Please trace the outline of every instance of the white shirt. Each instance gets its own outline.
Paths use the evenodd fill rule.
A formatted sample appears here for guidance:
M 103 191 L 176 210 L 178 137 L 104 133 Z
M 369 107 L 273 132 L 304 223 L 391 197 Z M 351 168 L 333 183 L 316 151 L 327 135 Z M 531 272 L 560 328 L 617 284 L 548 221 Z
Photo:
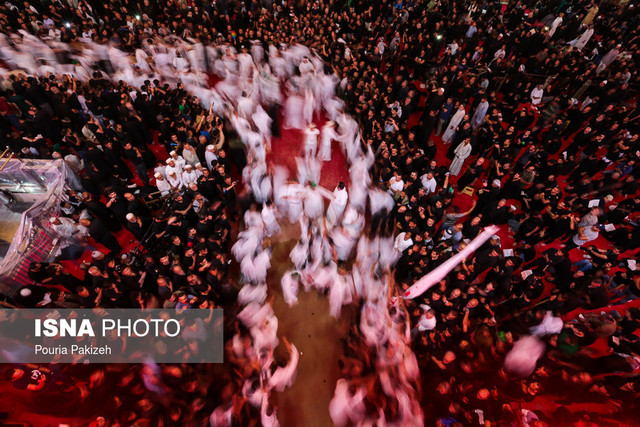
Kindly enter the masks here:
M 436 186 L 437 188 L 437 183 L 434 177 L 430 178 L 432 179 L 427 178 L 427 174 L 423 174 L 421 178 L 422 185 L 427 191 L 426 195 L 435 192 Z
M 168 178 L 171 173 L 174 172 L 177 177 L 181 177 L 183 170 L 178 164 L 175 164 L 175 166 L 171 166 L 169 165 L 165 166 L 164 171 L 164 176 Z
M 394 177 L 392 177 L 389 182 L 390 182 L 389 192 L 392 196 L 396 193 L 394 192 L 402 191 L 404 187 L 404 183 L 402 179 L 398 179 L 398 180 Z
M 207 167 L 211 170 L 212 166 L 212 162 L 215 160 L 217 160 L 217 155 L 212 151 L 206 150 L 205 153 L 205 159 Z
M 542 98 L 544 91 L 544 89 L 540 89 L 537 87 L 532 90 L 531 95 L 532 105 L 537 105 L 541 103 Z
M 410 238 L 405 240 L 406 232 L 402 232 L 397 236 L 395 241 L 394 248 L 400 252 L 404 252 L 407 249 L 413 245 L 413 240 Z
M 185 186 L 193 182 L 193 183 L 197 182 L 198 176 L 197 172 L 193 169 L 190 171 L 185 170 L 182 174 L 182 181 Z
M 424 332 L 422 331 L 432 330 L 435 328 L 437 321 L 436 315 L 428 319 L 425 312 L 420 318 L 417 326 L 419 331 Z
M 167 180 L 171 187 L 175 189 L 180 189 L 183 185 L 181 178 L 178 178 L 176 175 L 174 179 L 174 175 L 168 175 L 167 178 Z
M 156 178 L 156 186 L 163 196 L 169 194 L 172 188 L 168 181 L 165 179 L 160 179 Z
M 346 207 L 348 199 L 348 193 L 346 189 L 347 188 L 342 189 L 336 188 L 333 193 L 334 197 L 335 197 L 334 201 L 337 206 Z
M 318 140 L 318 136 L 321 132 L 316 128 L 308 128 L 304 130 L 305 136 L 305 146 L 309 147 L 313 147 L 317 145 Z

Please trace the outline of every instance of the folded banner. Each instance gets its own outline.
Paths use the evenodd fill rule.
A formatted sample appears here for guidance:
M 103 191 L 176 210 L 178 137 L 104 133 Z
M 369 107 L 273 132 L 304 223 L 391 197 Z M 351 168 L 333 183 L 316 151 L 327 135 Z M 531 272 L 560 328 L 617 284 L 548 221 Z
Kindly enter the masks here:
M 420 279 L 403 294 L 403 299 L 412 299 L 421 295 L 431 287 L 439 282 L 454 268 L 481 246 L 489 239 L 496 234 L 499 229 L 497 226 L 493 225 L 488 227 L 461 251 L 443 263 L 435 269 Z

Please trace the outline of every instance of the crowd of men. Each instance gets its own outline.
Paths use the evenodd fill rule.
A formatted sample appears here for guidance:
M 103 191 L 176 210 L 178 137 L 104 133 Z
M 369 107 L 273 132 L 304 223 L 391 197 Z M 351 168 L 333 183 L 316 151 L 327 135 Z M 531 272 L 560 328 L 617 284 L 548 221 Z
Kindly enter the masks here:
M 375 152 L 372 180 L 393 197 L 394 206 L 380 209 L 366 221 L 370 235 L 394 236 L 399 259 L 394 274 L 397 295 L 462 249 L 488 225 L 499 225 L 503 230 L 421 297 L 404 302 L 411 325 L 410 340 L 420 368 L 420 392 L 425 424 L 458 425 L 539 421 L 565 425 L 587 417 L 595 422 L 613 412 L 632 421 L 638 410 L 640 351 L 638 311 L 630 307 L 640 294 L 640 277 L 636 272 L 639 158 L 637 109 L 638 15 L 632 2 L 524 1 L 503 5 L 499 2 L 429 1 L 272 2 L 268 1 L 160 2 L 146 0 L 142 3 L 81 1 L 0 5 L 4 47 L 15 42 L 15 33 L 71 45 L 88 41 L 120 50 L 138 59 L 152 50 L 155 39 L 171 44 L 177 38 L 205 46 L 231 46 L 240 52 L 282 43 L 311 47 L 337 79 L 337 94 L 360 126 L 361 150 Z M 256 199 L 248 187 L 236 185 L 233 177 L 248 165 L 242 137 L 225 112 L 208 109 L 179 82 L 166 85 L 150 74 L 137 85 L 108 79 L 100 72 L 84 78 L 47 72 L 46 58 L 32 58 L 32 68 L 5 75 L 0 100 L 2 143 L 23 157 L 62 158 L 79 174 L 85 192 L 72 193 L 50 226 L 65 239 L 60 260 L 79 259 L 93 240 L 109 251 L 92 250 L 92 259 L 83 265 L 83 278 L 67 272 L 63 263 L 33 264 L 28 275 L 38 284 L 13 299 L 17 306 L 224 308 L 235 314 L 237 289 L 229 272 L 233 225 Z M 243 425 L 271 418 L 272 408 L 253 404 L 255 367 L 249 366 L 251 343 L 233 341 L 228 352 L 233 367 L 108 367 L 92 371 L 72 366 L 64 374 L 87 381 L 74 386 L 80 399 L 92 399 L 116 387 L 137 398 L 130 401 L 109 395 L 101 414 L 110 422 L 201 422 L 223 404 L 229 409 L 216 425 Z M 375 361 L 355 329 L 348 338 L 342 372 L 348 381 L 354 425 L 377 411 L 392 426 L 400 403 L 386 397 Z M 530 372 L 504 362 L 522 338 L 536 334 L 547 349 Z M 141 257 L 124 256 L 116 235 L 124 227 L 144 246 Z M 178 71 L 195 67 L 179 54 L 170 63 Z M 73 51 L 51 50 L 61 62 L 72 63 Z M 16 387 L 32 390 L 22 374 L 11 372 Z M 243 327 L 232 319 L 226 324 L 231 336 Z M 142 200 L 168 196 L 150 209 Z M 101 60 L 99 71 L 111 73 L 113 65 Z M 162 393 L 148 386 L 154 376 L 162 386 Z M 530 331 L 559 317 L 565 322 Z M 158 153 L 156 140 L 167 149 L 168 160 Z M 204 74 L 216 74 L 205 59 Z M 592 310 L 579 317 L 575 310 Z M 277 136 L 278 119 L 271 130 Z

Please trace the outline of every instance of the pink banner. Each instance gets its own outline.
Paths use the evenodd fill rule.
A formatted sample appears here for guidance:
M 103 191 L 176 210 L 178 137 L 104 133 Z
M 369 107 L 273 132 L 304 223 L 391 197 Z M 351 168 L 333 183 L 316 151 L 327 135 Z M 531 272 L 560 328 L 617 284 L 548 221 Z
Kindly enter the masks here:
M 488 227 L 461 251 L 440 265 L 435 269 L 420 279 L 403 294 L 403 299 L 412 299 L 418 297 L 434 285 L 440 282 L 452 270 L 459 264 L 481 246 L 489 239 L 496 234 L 499 229 L 497 226 L 493 225 Z

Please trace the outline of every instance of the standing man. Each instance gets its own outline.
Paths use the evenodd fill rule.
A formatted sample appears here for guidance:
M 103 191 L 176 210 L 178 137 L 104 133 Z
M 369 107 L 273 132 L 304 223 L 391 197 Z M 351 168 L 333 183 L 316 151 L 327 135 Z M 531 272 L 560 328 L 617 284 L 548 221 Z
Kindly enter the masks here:
M 458 175 L 465 160 L 471 154 L 472 148 L 470 142 L 470 138 L 465 138 L 462 143 L 458 145 L 454 152 L 455 156 L 449 169 L 450 175 L 454 176 Z
M 320 132 L 316 127 L 315 123 L 311 122 L 308 126 L 304 131 L 305 138 L 304 141 L 304 148 L 305 158 L 314 157 L 316 156 L 317 145 Z
M 331 228 L 336 225 L 341 224 L 343 215 L 348 201 L 348 193 L 345 186 L 344 182 L 340 181 L 338 185 L 334 190 L 333 194 L 334 198 L 330 203 L 327 212 L 327 218 L 328 226 Z
M 531 101 L 532 105 L 536 106 L 538 105 L 542 102 L 542 98 L 544 93 L 543 85 L 539 84 L 532 90 L 531 95 Z
M 115 253 L 120 253 L 123 249 L 109 230 L 106 224 L 99 218 L 95 218 L 91 220 L 84 218 L 80 220 L 80 224 L 86 227 L 88 227 L 90 236 L 98 243 L 104 246 Z

